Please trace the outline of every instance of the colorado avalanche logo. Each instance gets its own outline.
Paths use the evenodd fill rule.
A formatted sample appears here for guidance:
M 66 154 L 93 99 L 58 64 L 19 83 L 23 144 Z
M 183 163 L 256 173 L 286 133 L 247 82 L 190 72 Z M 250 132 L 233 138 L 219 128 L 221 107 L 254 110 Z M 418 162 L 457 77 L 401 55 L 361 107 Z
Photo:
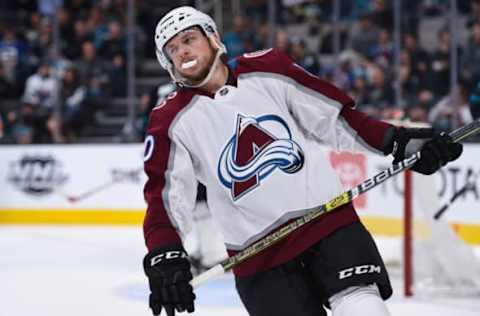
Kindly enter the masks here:
M 302 168 L 304 161 L 304 155 L 302 150 L 297 143 L 293 140 L 289 127 L 283 119 L 275 115 L 267 115 L 256 118 L 252 117 L 247 117 L 240 114 L 237 116 L 236 131 L 225 147 L 221 154 L 218 164 L 218 175 L 220 180 L 223 185 L 231 190 L 232 199 L 237 200 L 261 184 L 259 183 L 268 176 L 278 168 L 284 172 L 289 173 L 294 173 L 298 171 Z

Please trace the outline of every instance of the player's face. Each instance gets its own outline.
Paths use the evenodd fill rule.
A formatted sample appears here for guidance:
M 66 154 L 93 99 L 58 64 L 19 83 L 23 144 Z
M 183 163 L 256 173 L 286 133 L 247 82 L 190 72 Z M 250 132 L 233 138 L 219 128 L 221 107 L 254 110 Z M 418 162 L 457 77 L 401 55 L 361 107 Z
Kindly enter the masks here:
M 211 46 L 209 41 L 198 28 L 192 28 L 178 34 L 167 43 L 165 47 L 165 51 L 172 61 L 176 70 L 180 75 L 193 83 L 201 82 L 207 75 L 215 57 L 215 51 Z

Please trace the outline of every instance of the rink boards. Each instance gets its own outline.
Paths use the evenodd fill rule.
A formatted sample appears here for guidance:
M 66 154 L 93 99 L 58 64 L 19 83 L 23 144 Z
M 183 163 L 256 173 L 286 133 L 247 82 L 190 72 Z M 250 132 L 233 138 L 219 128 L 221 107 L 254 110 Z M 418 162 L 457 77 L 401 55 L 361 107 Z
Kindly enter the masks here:
M 126 224 L 141 225 L 145 208 L 142 192 L 146 177 L 142 170 L 143 156 L 143 146 L 139 144 L 117 145 L 72 145 L 0 146 L 0 224 Z M 403 210 L 403 175 L 399 175 L 357 199 L 355 204 L 364 223 L 376 234 L 396 235 L 401 234 Z M 428 187 L 414 188 L 414 192 L 421 193 L 427 190 L 436 190 L 442 204 L 465 184 L 469 175 L 471 181 L 480 171 L 480 165 L 478 161 L 480 154 L 480 145 L 467 144 L 460 160 L 450 164 L 432 177 L 432 185 Z M 350 188 L 367 178 L 388 167 L 391 162 L 390 158 L 367 154 L 336 153 L 325 148 L 325 154 L 339 174 L 346 189 Z M 448 220 L 462 238 L 472 243 L 480 243 L 480 180 L 475 179 L 474 184 L 466 194 L 455 202 L 441 219 Z

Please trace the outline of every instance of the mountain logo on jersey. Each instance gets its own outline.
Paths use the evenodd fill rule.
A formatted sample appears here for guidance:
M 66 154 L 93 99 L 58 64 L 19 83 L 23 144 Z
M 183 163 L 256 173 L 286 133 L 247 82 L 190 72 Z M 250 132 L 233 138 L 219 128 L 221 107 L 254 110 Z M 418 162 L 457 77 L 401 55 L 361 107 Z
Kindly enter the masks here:
M 274 115 L 266 115 L 255 118 L 238 114 L 236 122 L 236 131 L 224 148 L 218 162 L 218 176 L 222 184 L 231 190 L 232 200 L 237 200 L 260 185 L 262 181 L 277 169 L 287 173 L 295 173 L 301 169 L 304 163 L 304 152 L 292 138 L 291 132 L 287 124 L 281 117 Z

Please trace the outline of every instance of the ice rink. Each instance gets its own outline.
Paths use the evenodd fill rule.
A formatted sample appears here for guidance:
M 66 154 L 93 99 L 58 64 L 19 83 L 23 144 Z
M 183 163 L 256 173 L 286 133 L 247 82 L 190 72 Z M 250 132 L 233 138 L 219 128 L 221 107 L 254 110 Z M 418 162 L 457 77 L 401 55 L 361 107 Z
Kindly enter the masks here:
M 102 316 L 106 315 L 125 316 L 151 315 L 147 305 L 147 288 L 141 265 L 141 261 L 145 252 L 142 234 L 140 227 L 74 226 L 0 226 L 0 295 L 1 299 L 0 316 Z M 405 299 L 402 295 L 400 280 L 393 277 L 393 282 L 397 293 L 387 302 L 392 316 L 408 315 L 467 316 L 480 315 L 480 297 L 469 299 L 440 298 L 434 299 Z M 247 316 L 235 292 L 231 275 L 227 275 L 221 279 L 209 282 L 197 290 L 196 311 L 193 315 L 204 316 Z M 378 241 L 382 251 L 392 251 L 392 242 L 384 239 Z

